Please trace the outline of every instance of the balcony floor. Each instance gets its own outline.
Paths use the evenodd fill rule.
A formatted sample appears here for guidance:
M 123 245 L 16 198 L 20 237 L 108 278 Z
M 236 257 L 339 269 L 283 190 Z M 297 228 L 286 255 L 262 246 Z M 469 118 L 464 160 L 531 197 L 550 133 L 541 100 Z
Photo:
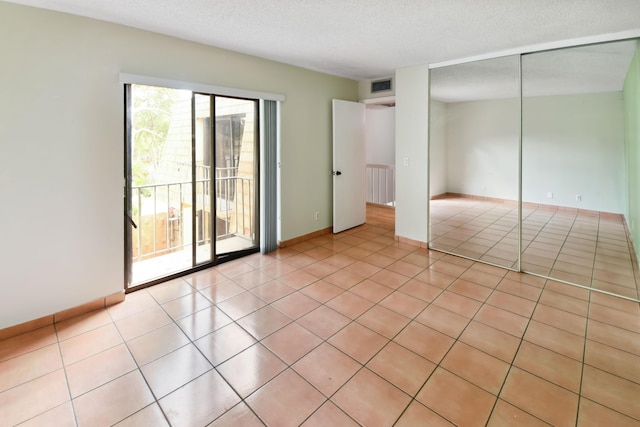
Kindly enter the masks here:
M 165 276 L 186 270 L 192 267 L 192 245 L 184 246 L 183 250 L 139 261 L 133 263 L 132 268 L 132 285 L 135 286 Z M 224 254 L 249 249 L 255 246 L 255 243 L 251 240 L 241 236 L 234 236 L 217 241 L 217 248 L 218 254 Z M 210 245 L 200 245 L 198 249 L 197 259 L 198 263 L 206 262 L 211 259 Z

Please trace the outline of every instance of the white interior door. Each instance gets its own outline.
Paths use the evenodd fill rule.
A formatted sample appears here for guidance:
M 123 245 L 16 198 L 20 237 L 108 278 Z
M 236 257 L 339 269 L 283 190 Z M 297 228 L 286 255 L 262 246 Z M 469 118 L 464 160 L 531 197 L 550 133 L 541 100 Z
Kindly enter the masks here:
M 365 125 L 365 105 L 360 103 L 333 99 L 333 232 L 336 233 L 363 224 L 366 219 L 366 202 Z

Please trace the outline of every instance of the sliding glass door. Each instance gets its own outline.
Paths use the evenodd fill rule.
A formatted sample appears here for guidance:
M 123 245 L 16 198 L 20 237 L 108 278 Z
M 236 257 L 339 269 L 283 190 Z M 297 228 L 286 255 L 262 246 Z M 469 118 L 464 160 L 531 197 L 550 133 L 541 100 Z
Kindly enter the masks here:
M 151 86 L 127 85 L 126 190 L 126 241 L 127 289 L 148 285 L 199 268 L 259 250 L 258 211 L 258 101 L 233 98 Z

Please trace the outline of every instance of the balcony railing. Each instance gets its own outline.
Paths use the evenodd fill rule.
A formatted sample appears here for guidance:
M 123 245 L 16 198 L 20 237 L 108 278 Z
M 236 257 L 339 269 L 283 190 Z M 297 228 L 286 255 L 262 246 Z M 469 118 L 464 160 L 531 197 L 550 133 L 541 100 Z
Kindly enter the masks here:
M 366 164 L 366 180 L 367 184 L 366 193 L 366 202 L 371 203 L 389 206 L 395 206 L 395 169 L 394 165 L 376 164 Z
M 138 226 L 133 232 L 133 262 L 140 261 L 174 252 L 180 251 L 192 244 L 192 222 L 195 217 L 196 225 L 195 244 L 200 245 L 211 244 L 214 229 L 216 230 L 216 239 L 220 240 L 235 236 L 240 236 L 252 239 L 255 232 L 253 219 L 254 209 L 253 179 L 234 176 L 238 168 L 216 169 L 215 195 L 210 194 L 209 166 L 198 166 L 195 184 L 195 201 L 192 192 L 194 184 L 188 180 L 163 184 L 132 186 L 132 217 Z M 213 215 L 212 197 L 216 197 L 216 211 Z M 215 220 L 215 228 L 212 227 Z

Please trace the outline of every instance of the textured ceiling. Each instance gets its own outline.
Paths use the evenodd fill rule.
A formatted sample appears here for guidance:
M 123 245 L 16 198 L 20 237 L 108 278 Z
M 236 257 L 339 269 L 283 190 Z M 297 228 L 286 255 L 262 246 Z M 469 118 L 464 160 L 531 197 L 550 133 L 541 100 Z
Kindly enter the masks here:
M 565 95 L 570 94 L 612 92 L 621 91 L 636 47 L 635 40 L 574 47 L 540 52 L 523 55 L 522 62 L 523 96 Z M 433 69 L 431 73 L 431 94 L 433 98 L 445 102 L 453 102 L 508 98 L 517 98 L 519 94 L 519 55 L 502 57 L 454 65 Z
M 16 3 L 60 11 L 126 25 L 249 54 L 356 80 L 392 76 L 395 69 L 406 66 L 439 62 L 542 43 L 640 29 L 640 0 L 12 0 Z

